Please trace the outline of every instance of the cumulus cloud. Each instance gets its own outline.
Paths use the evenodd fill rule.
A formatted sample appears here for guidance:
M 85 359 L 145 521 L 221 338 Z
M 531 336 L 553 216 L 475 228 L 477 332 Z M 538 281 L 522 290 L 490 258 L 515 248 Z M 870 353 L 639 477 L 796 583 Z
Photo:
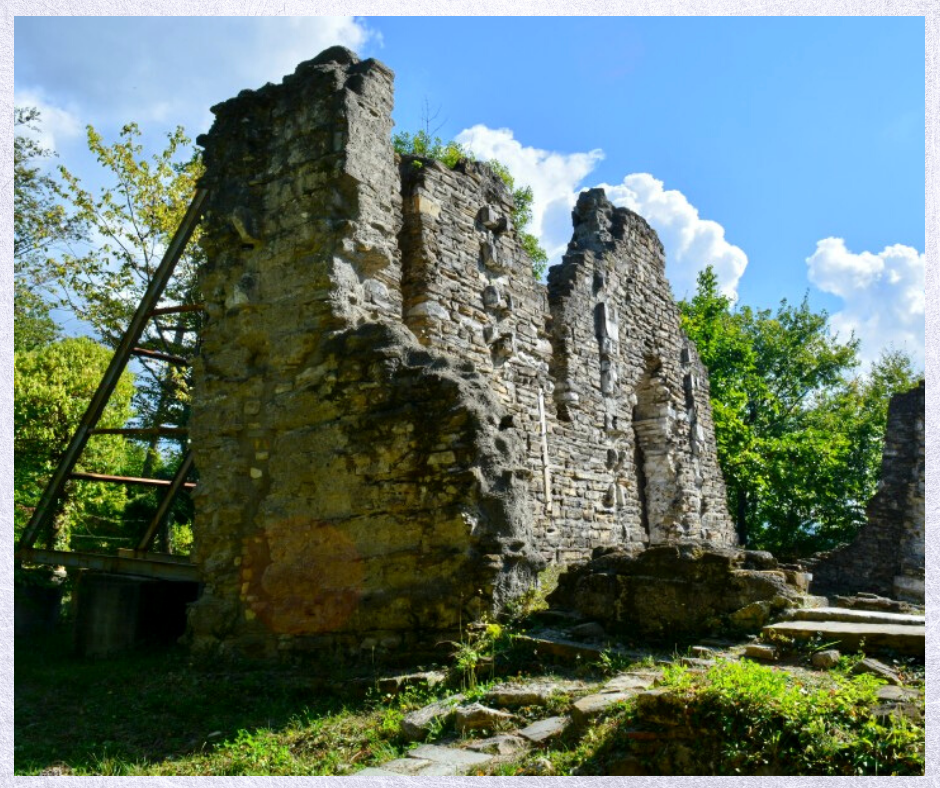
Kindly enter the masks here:
M 483 160 L 496 159 L 508 167 L 518 186 L 530 186 L 534 193 L 532 230 L 548 253 L 552 263 L 557 262 L 571 237 L 571 212 L 576 200 L 579 185 L 603 158 L 603 152 L 598 149 L 585 153 L 565 154 L 522 145 L 510 129 L 491 129 L 483 125 L 476 125 L 459 133 L 455 140 L 471 150 L 475 156 Z
M 63 141 L 73 138 L 81 134 L 82 127 L 73 111 L 56 105 L 40 92 L 33 90 L 19 90 L 14 92 L 14 106 L 22 108 L 35 107 L 39 112 L 39 118 L 36 129 L 21 127 L 17 128 L 17 134 L 27 135 L 43 148 L 53 151 L 59 150 Z
M 713 220 L 702 219 L 698 211 L 679 190 L 664 188 L 664 183 L 646 172 L 627 175 L 618 185 L 600 184 L 614 204 L 629 208 L 644 217 L 657 232 L 666 250 L 668 278 L 677 297 L 691 296 L 696 291 L 696 274 L 710 264 L 714 269 L 723 293 L 733 298 L 737 298 L 737 285 L 748 263 L 747 255 L 740 248 L 726 241 L 724 227 Z
M 850 251 L 842 238 L 830 237 L 817 242 L 817 249 L 807 260 L 809 278 L 817 287 L 842 299 L 844 307 L 831 317 L 831 326 L 845 338 L 852 332 L 861 340 L 861 356 L 867 363 L 876 359 L 882 350 L 891 347 L 911 353 L 920 365 L 924 364 L 925 255 L 910 246 L 898 244 L 887 247 L 879 253 Z
M 667 274 L 677 296 L 694 293 L 696 274 L 710 263 L 714 267 L 724 292 L 735 298 L 737 284 L 747 265 L 747 257 L 743 251 L 726 240 L 723 227 L 716 222 L 700 218 L 698 211 L 679 190 L 665 190 L 663 182 L 646 173 L 629 174 L 618 185 L 600 184 L 615 205 L 628 207 L 647 219 L 660 236 L 666 250 Z M 550 264 L 558 263 L 572 234 L 571 213 L 584 181 L 605 155 L 598 149 L 584 153 L 565 154 L 522 145 L 509 129 L 491 129 L 481 124 L 460 132 L 456 139 L 481 159 L 497 159 L 508 167 L 519 184 L 531 186 L 534 193 L 532 231 L 549 254 Z

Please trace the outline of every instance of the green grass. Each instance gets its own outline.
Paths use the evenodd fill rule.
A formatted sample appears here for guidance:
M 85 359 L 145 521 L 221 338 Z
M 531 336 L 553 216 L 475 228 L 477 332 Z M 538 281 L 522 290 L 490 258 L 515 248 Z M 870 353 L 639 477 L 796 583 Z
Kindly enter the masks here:
M 399 737 L 402 716 L 436 698 L 463 688 L 469 699 L 481 699 L 492 682 L 513 675 L 520 679 L 580 678 L 596 687 L 614 671 L 649 668 L 655 657 L 628 666 L 605 655 L 595 664 L 564 668 L 524 654 L 506 630 L 489 627 L 467 641 L 478 656 L 493 657 L 502 670 L 468 681 L 468 668 L 456 656 L 448 688 L 411 688 L 397 695 L 377 693 L 369 680 L 357 683 L 341 672 L 195 661 L 181 648 L 95 660 L 76 659 L 65 636 L 15 644 L 15 774 L 28 776 L 53 767 L 77 775 L 342 775 L 404 755 L 411 746 Z M 824 672 L 729 661 L 701 672 L 675 665 L 665 668 L 662 684 L 682 699 L 695 749 L 690 757 L 695 773 L 853 775 L 924 774 L 924 724 L 901 717 L 874 714 L 880 679 L 850 673 L 858 657 L 845 657 L 837 668 Z M 571 732 L 547 750 L 534 752 L 490 770 L 499 775 L 604 775 L 617 773 L 632 758 L 651 774 L 670 774 L 685 744 L 665 738 L 668 758 L 643 746 L 646 724 L 637 715 L 634 700 L 618 704 L 581 734 Z M 575 697 L 557 692 L 549 706 L 516 710 L 519 726 L 547 716 L 567 714 Z M 924 711 L 922 671 L 909 666 L 908 680 L 922 691 L 913 706 Z M 456 737 L 453 727 L 433 730 L 430 740 Z
M 169 774 L 192 775 L 275 774 L 340 774 L 396 756 L 406 748 L 396 738 L 402 713 L 425 702 L 428 694 L 417 691 L 383 697 L 366 687 L 354 692 L 341 676 L 324 684 L 309 672 L 282 668 L 223 665 L 193 661 L 182 648 L 155 653 L 137 653 L 109 659 L 81 660 L 71 656 L 67 638 L 62 636 L 15 645 L 15 774 L 28 775 L 58 765 L 74 774 Z

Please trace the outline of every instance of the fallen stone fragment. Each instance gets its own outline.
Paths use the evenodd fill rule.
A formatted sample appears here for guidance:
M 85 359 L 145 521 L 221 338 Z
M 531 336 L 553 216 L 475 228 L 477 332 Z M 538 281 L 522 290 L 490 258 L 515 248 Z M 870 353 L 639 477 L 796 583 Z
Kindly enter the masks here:
M 526 740 L 517 735 L 505 734 L 495 736 L 468 744 L 467 749 L 478 752 L 494 755 L 513 755 L 522 751 L 528 747 Z
M 467 706 L 460 707 L 455 710 L 455 726 L 460 733 L 483 729 L 492 730 L 499 726 L 515 719 L 514 714 L 490 708 L 479 703 L 474 703 Z
M 615 705 L 636 696 L 637 692 L 613 692 L 593 694 L 581 699 L 574 703 L 571 709 L 572 722 L 581 728 L 595 718 L 610 710 Z
M 825 669 L 831 668 L 839 662 L 841 655 L 837 649 L 829 649 L 813 653 L 811 657 L 811 662 L 814 667 Z
M 464 698 L 463 694 L 459 694 L 431 704 L 406 715 L 401 724 L 401 733 L 407 741 L 419 741 L 424 740 L 437 720 L 445 726 L 454 715 L 456 707 Z
M 877 694 L 879 700 L 890 702 L 895 702 L 918 698 L 920 694 L 916 689 L 906 688 L 896 685 L 888 685 L 879 688 Z
M 712 649 L 708 647 L 699 645 L 695 645 L 690 648 L 690 652 L 691 656 L 704 659 L 712 659 L 716 656 L 716 652 Z
M 425 767 L 430 765 L 431 761 L 426 759 L 406 757 L 387 762 L 379 767 L 385 774 L 408 775 L 414 775 L 418 773 Z M 356 774 L 365 774 L 367 770 L 364 770 Z
M 760 644 L 750 644 L 745 647 L 744 656 L 753 659 L 768 661 L 774 661 L 778 658 L 776 650 L 773 646 Z
M 902 683 L 898 674 L 883 663 L 873 658 L 865 658 L 859 662 L 853 667 L 852 672 L 857 674 L 868 673 L 876 675 L 886 680 L 889 684 L 898 685 Z
M 445 673 L 438 671 L 428 671 L 424 672 L 414 673 L 385 677 L 377 679 L 377 687 L 381 693 L 397 693 L 408 687 L 424 685 L 430 688 L 442 683 L 446 678 Z
M 712 659 L 706 659 L 694 657 L 681 657 L 679 660 L 679 664 L 687 667 L 698 668 L 704 668 L 706 669 L 715 665 L 717 663 Z
M 557 716 L 544 719 L 534 723 L 519 731 L 518 735 L 536 745 L 542 745 L 562 735 L 570 723 L 569 718 Z

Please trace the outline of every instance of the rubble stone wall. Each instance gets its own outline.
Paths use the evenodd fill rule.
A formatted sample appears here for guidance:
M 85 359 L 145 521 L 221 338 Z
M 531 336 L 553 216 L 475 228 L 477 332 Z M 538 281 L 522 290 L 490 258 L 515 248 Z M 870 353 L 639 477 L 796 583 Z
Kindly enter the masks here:
M 208 203 L 202 239 L 208 260 L 200 278 L 207 313 L 195 373 L 191 434 L 199 475 L 195 555 L 206 589 L 190 616 L 194 645 L 260 656 L 308 651 L 401 653 L 432 645 L 471 619 L 494 611 L 532 585 L 544 562 L 585 560 L 596 546 L 649 544 L 693 538 L 728 544 L 735 542 L 715 455 L 705 370 L 682 332 L 665 277 L 662 246 L 641 217 L 610 205 L 600 191 L 583 195 L 575 212 L 575 238 L 546 286 L 536 280 L 512 224 L 512 196 L 490 167 L 465 160 L 451 170 L 434 161 L 396 156 L 391 146 L 392 74 L 384 65 L 337 47 L 302 65 L 280 85 L 247 92 L 214 108 L 215 124 L 204 138 Z
M 846 546 L 822 555 L 808 563 L 814 575 L 812 591 L 821 594 L 867 592 L 922 603 L 925 598 L 925 386 L 922 380 L 918 388 L 892 397 L 889 408 L 879 487 L 867 508 L 867 521 L 855 541 Z

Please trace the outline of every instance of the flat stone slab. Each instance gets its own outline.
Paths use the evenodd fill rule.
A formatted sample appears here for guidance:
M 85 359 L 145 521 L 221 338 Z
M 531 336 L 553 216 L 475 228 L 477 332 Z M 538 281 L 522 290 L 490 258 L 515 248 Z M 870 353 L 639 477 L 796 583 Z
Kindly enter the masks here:
M 432 762 L 426 759 L 406 757 L 393 760 L 385 763 L 379 768 L 386 773 L 398 775 L 413 775 L 417 774 L 425 767 L 429 766 Z M 363 774 L 368 770 L 364 770 L 356 774 Z
M 457 767 L 471 767 L 489 763 L 493 756 L 471 751 L 428 744 L 419 747 L 409 752 L 409 758 L 425 759 L 437 763 Z
M 572 720 L 577 726 L 582 726 L 607 711 L 616 704 L 636 696 L 639 690 L 634 691 L 599 693 L 582 698 L 573 704 L 571 711 Z
M 462 693 L 431 704 L 408 714 L 401 723 L 401 733 L 409 741 L 417 741 L 425 738 L 429 732 L 435 720 L 441 720 L 446 723 L 455 713 L 456 708 L 464 697 Z
M 565 717 L 551 717 L 536 722 L 519 731 L 518 735 L 536 745 L 540 745 L 560 736 L 568 726 L 570 722 L 569 718 Z
M 497 706 L 515 708 L 526 706 L 545 706 L 554 694 L 576 692 L 587 689 L 587 685 L 582 682 L 565 681 L 556 683 L 550 682 L 526 684 L 511 684 L 495 686 L 488 691 L 484 697 L 486 702 Z
M 384 769 L 380 767 L 369 767 L 367 768 L 355 773 L 355 776 L 364 776 L 368 777 L 387 776 L 398 777 L 403 775 L 399 772 L 396 772 Z
M 659 675 L 645 674 L 625 673 L 614 677 L 604 685 L 604 692 L 621 692 L 629 690 L 644 690 L 652 687 Z
M 458 732 L 464 733 L 468 731 L 481 730 L 487 730 L 492 731 L 500 725 L 505 728 L 506 724 L 514 720 L 515 716 L 511 713 L 487 707 L 479 703 L 474 703 L 467 706 L 458 707 L 455 712 L 455 726 Z
M 858 650 L 860 641 L 864 639 L 865 652 L 889 649 L 904 654 L 923 657 L 925 653 L 925 626 L 890 624 L 854 623 L 835 621 L 798 621 L 782 622 L 764 627 L 764 631 L 799 639 L 809 639 L 816 633 L 820 633 L 826 640 L 836 640 L 844 649 Z
M 891 624 L 925 627 L 925 615 L 919 615 L 838 607 L 821 607 L 810 609 L 801 609 L 789 611 L 783 616 L 783 620 L 814 621 L 837 621 L 851 623 Z
M 494 755 L 513 755 L 522 751 L 528 748 L 528 742 L 519 736 L 508 734 L 501 734 L 496 736 L 474 742 L 468 745 L 467 749 L 478 752 Z

